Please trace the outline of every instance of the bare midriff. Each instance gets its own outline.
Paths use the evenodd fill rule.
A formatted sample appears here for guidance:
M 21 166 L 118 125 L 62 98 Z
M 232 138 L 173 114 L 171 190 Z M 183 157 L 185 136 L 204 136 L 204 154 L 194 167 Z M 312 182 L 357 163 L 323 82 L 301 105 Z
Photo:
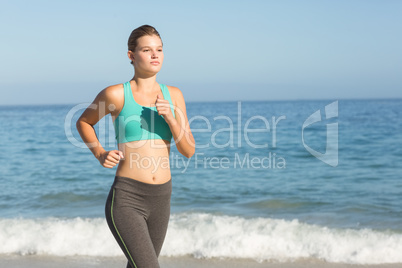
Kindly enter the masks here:
M 127 177 L 133 179 L 146 183 L 153 184 L 162 184 L 169 181 L 171 177 L 169 157 L 170 151 L 170 142 L 166 140 L 156 139 L 151 140 L 141 140 L 118 144 L 119 150 L 123 152 L 125 158 L 120 160 L 116 173 L 117 176 Z

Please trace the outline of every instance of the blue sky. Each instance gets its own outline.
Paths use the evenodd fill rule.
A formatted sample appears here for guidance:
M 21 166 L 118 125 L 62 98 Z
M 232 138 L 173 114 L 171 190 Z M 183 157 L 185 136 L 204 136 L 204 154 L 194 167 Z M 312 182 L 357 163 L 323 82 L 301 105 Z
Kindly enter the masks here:
M 154 25 L 161 34 L 164 43 L 165 61 L 162 70 L 158 75 L 158 82 L 180 87 L 187 101 L 213 101 L 372 98 L 402 98 L 402 35 L 402 1 L 383 0 L 289 1 L 97 1 L 82 0 L 78 1 L 30 1 L 10 0 L 1 2 L 0 21 L 1 40 L 0 47 L 0 104 L 74 104 L 92 101 L 98 92 L 109 85 L 125 82 L 133 77 L 133 70 L 126 55 L 128 36 L 133 29 L 144 24 Z

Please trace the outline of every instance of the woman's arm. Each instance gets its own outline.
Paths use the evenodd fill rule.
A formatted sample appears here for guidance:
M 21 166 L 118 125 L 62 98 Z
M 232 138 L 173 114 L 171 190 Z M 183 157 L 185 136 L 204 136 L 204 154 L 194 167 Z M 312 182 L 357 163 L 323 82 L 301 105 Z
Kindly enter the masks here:
M 179 152 L 183 155 L 188 158 L 192 157 L 195 152 L 195 141 L 190 128 L 187 117 L 185 101 L 181 91 L 177 88 L 173 87 L 169 87 L 172 96 L 175 101 L 174 110 L 176 118 L 174 118 L 167 100 L 163 100 L 158 98 L 156 102 L 156 106 L 159 114 L 164 116 L 165 120 L 169 126 Z
M 76 124 L 77 129 L 82 139 L 94 155 L 104 167 L 111 168 L 118 164 L 119 160 L 124 157 L 122 153 L 117 150 L 107 151 L 103 148 L 98 139 L 95 132 L 94 125 L 99 122 L 102 118 L 116 109 L 116 106 L 113 104 L 118 98 L 115 86 L 113 86 L 105 89 L 100 92 L 92 103 L 83 113 L 77 121 Z

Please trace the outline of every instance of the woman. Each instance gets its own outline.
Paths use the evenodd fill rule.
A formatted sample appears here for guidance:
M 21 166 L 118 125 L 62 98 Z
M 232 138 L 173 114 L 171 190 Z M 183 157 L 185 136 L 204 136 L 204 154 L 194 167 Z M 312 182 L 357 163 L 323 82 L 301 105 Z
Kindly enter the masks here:
M 179 152 L 188 158 L 194 154 L 195 144 L 189 125 L 186 113 L 185 101 L 181 92 L 178 88 L 156 83 L 156 75 L 160 71 L 164 57 L 162 40 L 156 29 L 148 25 L 143 25 L 132 32 L 128 41 L 128 55 L 135 72 L 134 77 L 126 83 L 110 86 L 101 91 L 90 106 L 86 109 L 77 122 L 77 128 L 82 138 L 103 167 L 112 168 L 117 165 L 116 176 L 107 199 L 105 211 L 109 227 L 128 260 L 127 267 L 138 268 L 148 268 L 159 267 L 158 258 L 165 236 L 170 215 L 171 177 L 169 159 L 171 138 L 173 137 Z M 99 120 L 107 114 L 111 114 L 114 124 L 118 146 L 118 150 L 107 151 L 101 146 L 93 127 Z

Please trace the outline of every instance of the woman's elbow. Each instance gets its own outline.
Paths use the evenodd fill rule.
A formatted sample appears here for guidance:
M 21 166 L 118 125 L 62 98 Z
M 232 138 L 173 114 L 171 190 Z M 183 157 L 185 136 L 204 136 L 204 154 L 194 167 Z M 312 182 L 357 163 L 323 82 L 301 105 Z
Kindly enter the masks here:
M 89 126 L 93 127 L 93 125 L 92 125 L 86 121 L 82 118 L 80 117 L 76 122 L 76 128 L 80 134 L 84 129 L 85 131 L 86 127 L 87 126 Z
M 85 122 L 86 121 L 83 121 L 80 117 L 76 122 L 76 128 L 79 132 L 81 130 L 83 125 Z
M 195 148 L 191 148 L 191 149 L 186 150 L 182 152 L 180 153 L 187 158 L 191 158 L 194 154 L 195 152 Z
M 79 118 L 78 120 L 77 120 L 75 125 L 77 130 L 80 131 L 81 127 L 81 123 Z

